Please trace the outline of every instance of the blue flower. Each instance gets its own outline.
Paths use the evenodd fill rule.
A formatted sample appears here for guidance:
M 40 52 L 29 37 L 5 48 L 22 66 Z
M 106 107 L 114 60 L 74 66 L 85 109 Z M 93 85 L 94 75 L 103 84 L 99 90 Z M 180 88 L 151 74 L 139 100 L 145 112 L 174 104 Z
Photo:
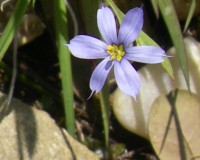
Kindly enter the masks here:
M 142 29 L 143 23 L 143 10 L 140 8 L 134 8 L 127 12 L 118 31 L 117 30 L 115 18 L 110 8 L 106 7 L 103 7 L 97 11 L 97 21 L 99 30 L 105 42 L 93 37 L 85 35 L 80 35 L 76 36 L 71 40 L 69 44 L 66 44 L 71 52 L 75 57 L 86 59 L 103 59 L 97 66 L 93 72 L 90 81 L 90 87 L 92 91 L 91 95 L 95 92 L 97 93 L 101 90 L 112 67 L 114 67 L 114 72 L 116 81 L 120 90 L 126 94 L 132 96 L 135 100 L 140 88 L 140 79 L 136 71 L 132 66 L 128 60 L 133 61 L 152 64 L 162 62 L 166 56 L 165 51 L 159 47 L 153 46 L 133 46 L 133 42 L 138 36 Z

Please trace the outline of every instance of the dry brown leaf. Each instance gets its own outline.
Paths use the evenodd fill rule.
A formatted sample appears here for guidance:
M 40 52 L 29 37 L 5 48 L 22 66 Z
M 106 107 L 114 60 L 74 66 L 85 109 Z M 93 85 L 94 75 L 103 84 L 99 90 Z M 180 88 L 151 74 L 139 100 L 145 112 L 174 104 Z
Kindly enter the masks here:
M 156 99 L 153 104 L 150 112 L 149 121 L 149 136 L 152 144 L 157 154 L 161 160 L 194 160 L 200 159 L 200 146 L 199 148 L 200 142 L 200 101 L 199 97 L 187 91 L 183 90 L 178 90 L 168 96 L 161 96 Z
M 188 89 L 178 61 L 174 48 L 171 48 L 168 53 L 174 55 L 170 59 L 173 66 L 175 77 L 175 81 L 172 81 L 168 75 L 159 64 L 147 65 L 138 71 L 139 76 L 141 80 L 141 86 L 139 94 L 137 98 L 137 102 L 135 102 L 133 98 L 124 94 L 119 88 L 114 92 L 113 99 L 113 110 L 116 117 L 122 126 L 132 132 L 148 139 L 149 139 L 148 130 L 148 122 L 150 109 L 152 104 L 157 97 L 161 94 L 167 94 L 175 88 L 182 89 Z M 184 39 L 186 48 L 189 68 L 190 86 L 191 92 L 196 93 L 194 94 L 200 95 L 200 87 L 199 83 L 200 79 L 200 43 L 191 37 L 186 37 L 188 38 Z

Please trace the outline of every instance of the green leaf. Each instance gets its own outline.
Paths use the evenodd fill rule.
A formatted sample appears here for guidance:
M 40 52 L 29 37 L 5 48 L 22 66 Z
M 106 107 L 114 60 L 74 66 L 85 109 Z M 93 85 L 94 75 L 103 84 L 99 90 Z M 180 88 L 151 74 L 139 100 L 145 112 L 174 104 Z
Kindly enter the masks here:
M 23 17 L 28 6 L 30 2 L 30 0 L 18 0 L 14 11 L 11 16 L 3 32 L 1 37 L 0 38 L 0 61 L 3 58 L 5 53 L 12 41 L 16 32 L 17 28 L 18 28 Z
M 165 22 L 172 40 L 173 43 L 177 52 L 177 54 L 180 64 L 182 70 L 185 78 L 186 84 L 187 82 L 188 89 L 190 89 L 189 82 L 189 74 L 187 60 L 186 55 L 186 51 L 185 49 L 182 35 L 179 23 L 175 10 L 173 4 L 171 0 L 158 0 L 158 5 Z
M 159 15 L 159 11 L 158 7 L 157 0 L 150 0 L 155 13 L 155 14 L 158 19 Z
M 64 44 L 69 40 L 68 36 L 67 13 L 65 3 L 65 1 L 61 0 L 54 0 L 55 29 L 56 33 L 56 40 L 58 55 L 61 74 L 62 80 L 61 78 L 63 93 L 64 106 L 65 112 L 67 129 L 70 134 L 75 137 L 75 122 L 74 107 L 74 103 L 72 78 L 71 59 L 70 53 L 68 49 Z
M 141 32 L 139 36 L 136 40 L 136 43 L 139 45 L 149 45 L 158 46 L 158 44 L 149 37 L 146 33 L 142 32 Z M 174 79 L 174 73 L 170 62 L 168 58 L 165 58 L 164 62 L 161 63 L 163 68 L 166 70 L 169 75 L 174 81 L 175 77 Z
M 84 16 L 82 16 L 84 23 L 86 32 L 90 35 L 93 35 L 98 37 L 99 36 L 100 36 L 97 26 L 97 23 L 96 18 L 97 14 L 96 14 L 99 7 L 99 1 L 89 0 L 83 0 L 85 1 L 80 1 L 81 11 L 82 9 L 81 14 Z M 88 7 L 89 6 L 91 7 Z
M 147 45 L 158 46 L 158 44 L 153 40 L 144 32 L 142 31 L 139 36 L 136 40 L 137 45 Z M 112 0 L 106 0 L 106 1 L 111 7 L 116 15 L 119 22 L 121 25 L 122 20 L 124 16 L 124 15 L 121 11 L 114 3 Z M 162 63 L 161 63 L 163 67 L 172 79 L 174 79 L 174 76 L 173 69 L 170 62 L 168 58 L 165 58 L 165 61 Z
M 121 25 L 122 20 L 124 16 L 124 14 L 115 4 L 112 0 L 105 0 L 111 7 L 113 10 L 115 14 L 116 15 L 119 22 Z
M 196 0 L 192 0 L 191 5 L 190 3 L 190 8 L 188 16 L 184 27 L 184 31 L 182 32 L 185 32 L 188 27 L 194 13 L 196 5 Z
M 158 46 L 158 44 L 149 37 L 146 33 L 142 32 L 141 32 L 139 36 L 136 40 L 137 45 L 149 45 Z

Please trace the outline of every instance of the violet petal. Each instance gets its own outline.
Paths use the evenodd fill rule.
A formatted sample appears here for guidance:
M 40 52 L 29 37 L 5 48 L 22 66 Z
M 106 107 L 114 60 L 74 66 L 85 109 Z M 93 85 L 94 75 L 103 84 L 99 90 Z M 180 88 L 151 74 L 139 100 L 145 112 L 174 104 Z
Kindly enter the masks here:
M 142 30 L 143 22 L 143 12 L 142 8 L 134 8 L 127 12 L 123 20 L 119 30 L 119 34 L 118 37 L 119 43 L 123 43 L 125 47 L 125 48 L 131 44 L 138 36 L 141 30 Z
M 165 60 L 163 59 L 168 56 L 166 55 L 164 50 L 162 48 L 153 46 L 133 46 L 135 47 L 131 47 L 126 49 L 126 53 L 124 57 L 125 58 L 129 60 L 130 60 L 138 62 L 154 64 L 155 63 L 159 63 Z
M 97 22 L 99 30 L 102 36 L 107 43 L 109 45 L 114 44 L 112 43 L 117 44 L 118 44 L 117 35 L 116 25 L 115 18 L 110 8 L 106 7 L 102 7 L 102 8 L 98 10 L 97 15 Z
M 114 72 L 117 84 L 121 91 L 128 95 L 134 97 L 132 98 L 136 99 L 136 95 L 138 94 L 140 86 L 140 79 L 137 73 L 130 63 L 125 59 L 122 59 L 121 62 L 116 62 L 114 65 Z
M 90 80 L 90 89 L 92 90 L 92 94 L 94 92 L 98 93 L 102 88 L 104 84 L 109 72 L 113 65 L 114 61 L 110 61 L 110 57 L 109 57 L 105 59 L 99 63 L 93 72 Z
M 106 51 L 107 44 L 106 44 L 102 41 L 96 38 L 90 36 L 82 35 L 78 35 L 80 36 L 75 36 L 70 42 L 69 44 L 66 44 L 71 52 L 75 57 L 86 59 L 91 59 L 104 58 L 108 56 L 107 52 Z

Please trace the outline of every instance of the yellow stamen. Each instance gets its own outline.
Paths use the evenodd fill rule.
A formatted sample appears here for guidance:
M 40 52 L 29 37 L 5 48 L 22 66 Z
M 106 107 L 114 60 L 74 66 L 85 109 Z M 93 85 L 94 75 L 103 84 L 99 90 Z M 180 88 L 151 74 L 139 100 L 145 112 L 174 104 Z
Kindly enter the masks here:
M 109 55 L 110 53 L 111 59 L 112 60 L 122 61 L 121 60 L 122 58 L 125 54 L 125 52 L 122 44 L 118 46 L 116 45 L 111 45 L 107 46 L 107 49 L 106 50 Z

